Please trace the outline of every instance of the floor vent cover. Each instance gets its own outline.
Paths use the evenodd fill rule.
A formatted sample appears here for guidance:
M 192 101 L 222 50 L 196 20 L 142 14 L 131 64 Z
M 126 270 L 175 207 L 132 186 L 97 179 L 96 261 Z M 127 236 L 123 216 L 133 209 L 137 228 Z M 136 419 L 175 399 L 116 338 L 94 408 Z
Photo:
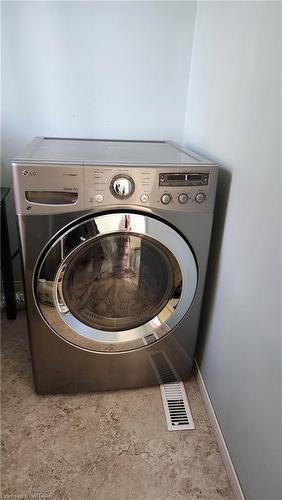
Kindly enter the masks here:
M 183 382 L 176 382 L 160 385 L 161 392 L 167 424 L 168 430 L 191 430 L 195 429 L 195 427 L 185 390 Z

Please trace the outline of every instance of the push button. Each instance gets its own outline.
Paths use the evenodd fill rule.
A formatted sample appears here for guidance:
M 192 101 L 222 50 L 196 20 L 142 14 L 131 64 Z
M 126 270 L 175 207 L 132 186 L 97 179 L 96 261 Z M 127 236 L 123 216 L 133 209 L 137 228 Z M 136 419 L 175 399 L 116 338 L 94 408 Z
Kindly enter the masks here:
M 166 205 L 170 203 L 172 197 L 171 196 L 169 193 L 166 193 L 162 195 L 161 198 L 161 202 Z
M 205 197 L 204 193 L 197 193 L 195 197 L 195 201 L 198 203 L 202 203 L 205 199 Z
M 182 193 L 178 196 L 178 200 L 180 204 L 184 204 L 188 201 L 188 197 L 186 193 Z
M 140 199 L 142 203 L 145 203 L 149 201 L 149 195 L 145 193 L 141 195 Z
M 104 198 L 102 194 L 96 194 L 95 197 L 96 202 L 99 203 L 103 202 Z

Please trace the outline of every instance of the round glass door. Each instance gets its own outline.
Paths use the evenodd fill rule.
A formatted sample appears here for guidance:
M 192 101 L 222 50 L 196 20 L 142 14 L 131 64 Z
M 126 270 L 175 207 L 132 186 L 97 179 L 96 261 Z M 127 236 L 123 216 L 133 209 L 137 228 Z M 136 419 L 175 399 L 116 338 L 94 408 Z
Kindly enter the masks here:
M 119 352 L 139 348 L 158 340 L 175 327 L 187 312 L 192 302 L 197 286 L 197 269 L 194 257 L 187 242 L 172 228 L 156 218 L 135 213 L 113 213 L 89 218 L 68 229 L 42 254 L 35 277 L 35 293 L 41 314 L 56 334 L 79 347 L 97 351 Z
M 93 328 L 109 331 L 128 330 L 147 323 L 161 311 L 172 297 L 181 280 L 181 273 L 179 265 L 173 255 L 162 245 L 152 241 L 147 237 L 136 234 L 118 233 L 97 238 L 81 248 L 69 261 L 63 274 L 62 285 L 62 296 L 69 311 L 80 321 Z

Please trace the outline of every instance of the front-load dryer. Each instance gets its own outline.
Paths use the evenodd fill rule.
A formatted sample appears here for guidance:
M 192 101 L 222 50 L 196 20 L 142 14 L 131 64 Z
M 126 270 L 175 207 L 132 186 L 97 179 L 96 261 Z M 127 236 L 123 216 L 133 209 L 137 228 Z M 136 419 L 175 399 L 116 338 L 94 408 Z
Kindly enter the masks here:
M 15 196 L 21 245 L 29 331 L 35 387 L 38 393 L 94 391 L 139 387 L 188 378 L 191 373 L 207 266 L 217 181 L 217 168 L 215 164 L 170 142 L 112 141 L 46 138 L 41 137 L 34 140 L 12 163 Z

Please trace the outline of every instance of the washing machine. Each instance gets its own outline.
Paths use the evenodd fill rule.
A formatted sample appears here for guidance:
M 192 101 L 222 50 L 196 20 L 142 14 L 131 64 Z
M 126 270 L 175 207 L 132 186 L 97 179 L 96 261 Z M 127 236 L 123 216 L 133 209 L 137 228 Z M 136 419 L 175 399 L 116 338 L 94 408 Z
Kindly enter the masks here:
M 212 226 L 217 180 L 217 166 L 212 162 L 171 142 L 153 141 L 119 141 L 38 137 L 12 161 L 14 189 L 22 256 L 29 333 L 35 388 L 38 393 L 57 393 L 112 390 L 139 387 L 187 379 L 191 373 L 205 281 Z

